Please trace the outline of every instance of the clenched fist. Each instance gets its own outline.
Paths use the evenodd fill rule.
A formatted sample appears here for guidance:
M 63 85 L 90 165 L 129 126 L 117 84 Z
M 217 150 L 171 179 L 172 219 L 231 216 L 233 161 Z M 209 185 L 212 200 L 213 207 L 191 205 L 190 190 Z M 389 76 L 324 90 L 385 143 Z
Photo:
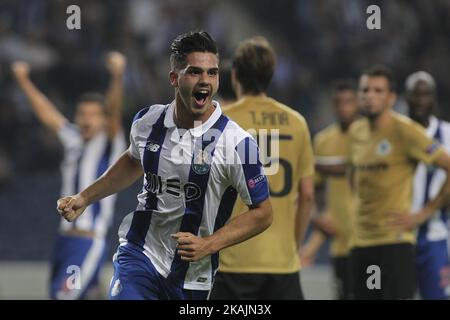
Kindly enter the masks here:
M 24 78 L 28 78 L 30 69 L 30 67 L 28 63 L 21 61 L 16 61 L 11 65 L 11 69 L 13 73 L 15 78 L 18 80 L 20 80 Z
M 77 218 L 83 213 L 87 205 L 85 199 L 81 195 L 77 194 L 77 195 L 60 198 L 57 202 L 57 209 L 60 215 L 70 222 L 74 221 Z
M 107 56 L 106 62 L 106 66 L 108 70 L 111 74 L 118 75 L 122 74 L 124 72 L 126 64 L 126 57 L 122 54 L 116 51 L 111 51 Z

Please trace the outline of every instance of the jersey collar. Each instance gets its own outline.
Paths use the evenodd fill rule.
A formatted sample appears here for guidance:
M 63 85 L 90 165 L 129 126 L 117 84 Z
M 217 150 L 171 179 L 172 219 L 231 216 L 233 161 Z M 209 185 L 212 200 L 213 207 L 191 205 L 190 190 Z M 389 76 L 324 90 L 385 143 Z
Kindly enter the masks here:
M 214 111 L 208 119 L 202 125 L 189 129 L 192 136 L 196 137 L 200 137 L 214 125 L 220 117 L 222 112 L 219 102 L 213 100 L 212 102 L 215 107 Z M 169 106 L 164 119 L 164 125 L 168 128 L 176 127 L 173 116 L 174 117 L 175 99 Z

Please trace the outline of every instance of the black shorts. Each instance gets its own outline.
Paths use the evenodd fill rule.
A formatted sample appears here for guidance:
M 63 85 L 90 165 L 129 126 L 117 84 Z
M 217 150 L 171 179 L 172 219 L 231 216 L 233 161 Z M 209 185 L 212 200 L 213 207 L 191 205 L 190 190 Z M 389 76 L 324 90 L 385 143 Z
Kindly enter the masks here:
M 239 273 L 217 272 L 210 296 L 210 300 L 302 300 L 304 299 L 300 283 L 300 276 L 298 272 L 287 274 L 257 274 Z
M 353 288 L 352 281 L 352 268 L 351 261 L 350 256 L 335 257 L 332 259 L 333 263 L 334 274 L 335 280 L 335 298 L 338 300 L 349 300 L 353 298 L 352 292 Z
M 415 254 L 413 244 L 403 243 L 401 244 L 382 245 L 369 247 L 360 247 L 353 249 L 351 254 L 353 278 L 353 293 L 355 299 L 382 299 L 386 300 L 403 299 L 413 299 L 415 290 Z

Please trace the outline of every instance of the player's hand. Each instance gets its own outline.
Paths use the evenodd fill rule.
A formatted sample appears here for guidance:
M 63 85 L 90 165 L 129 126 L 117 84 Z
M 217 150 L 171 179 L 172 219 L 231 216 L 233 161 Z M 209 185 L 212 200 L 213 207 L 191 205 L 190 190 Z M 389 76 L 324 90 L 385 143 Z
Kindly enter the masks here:
M 299 258 L 300 256 L 300 262 L 302 267 L 309 267 L 313 265 L 315 261 L 316 256 L 307 246 L 300 248 Z
M 332 218 L 329 214 L 322 214 L 316 217 L 315 217 L 313 222 L 314 226 L 320 230 L 328 236 L 335 236 L 337 232 L 335 224 Z
M 87 205 L 85 199 L 81 195 L 77 194 L 77 195 L 60 198 L 57 202 L 57 209 L 60 215 L 66 219 L 67 221 L 72 222 L 82 214 L 85 209 Z
M 20 61 L 16 61 L 11 65 L 11 69 L 14 76 L 17 80 L 22 80 L 20 79 L 29 78 L 30 66 L 27 62 Z
M 199 260 L 202 258 L 211 254 L 211 250 L 209 248 L 208 241 L 204 238 L 198 237 L 188 232 L 179 232 L 170 236 L 177 241 L 177 245 L 178 253 L 181 257 L 181 260 L 190 262 Z
M 394 212 L 387 214 L 389 215 L 388 222 L 388 227 L 392 230 L 408 231 L 413 229 L 423 223 L 422 219 L 422 215 L 420 213 L 416 214 L 412 214 L 409 212 Z
M 119 75 L 123 74 L 124 71 L 126 66 L 126 57 L 122 54 L 116 51 L 112 51 L 107 55 L 106 62 L 106 66 L 109 72 L 113 75 Z

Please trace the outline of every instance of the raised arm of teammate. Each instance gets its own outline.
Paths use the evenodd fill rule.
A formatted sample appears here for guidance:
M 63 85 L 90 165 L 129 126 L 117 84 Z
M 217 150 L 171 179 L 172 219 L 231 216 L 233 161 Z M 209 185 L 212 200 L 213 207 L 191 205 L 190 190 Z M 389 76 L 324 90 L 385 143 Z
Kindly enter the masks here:
M 106 94 L 106 102 L 108 122 L 108 133 L 110 138 L 114 137 L 118 131 L 122 129 L 122 112 L 124 92 L 123 78 L 126 66 L 126 60 L 125 56 L 118 52 L 114 51 L 109 53 L 106 59 L 106 66 L 110 74 L 110 82 L 108 90 Z
M 31 105 L 34 113 L 43 124 L 55 132 L 57 132 L 64 124 L 67 120 L 59 111 L 55 105 L 34 85 L 29 76 L 30 68 L 29 63 L 18 61 L 12 64 L 11 68 L 14 76 L 21 89 L 22 89 Z

